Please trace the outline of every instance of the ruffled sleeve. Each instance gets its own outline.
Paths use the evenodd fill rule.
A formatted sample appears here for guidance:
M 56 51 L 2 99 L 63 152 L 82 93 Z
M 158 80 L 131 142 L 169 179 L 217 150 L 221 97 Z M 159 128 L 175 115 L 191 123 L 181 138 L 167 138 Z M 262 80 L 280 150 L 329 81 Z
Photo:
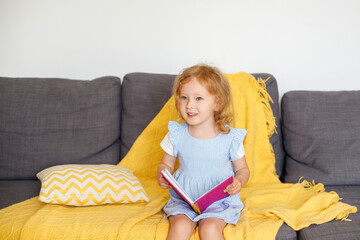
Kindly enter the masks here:
M 232 139 L 230 151 L 230 160 L 233 161 L 239 159 L 239 150 L 242 151 L 243 151 L 243 142 L 247 132 L 245 129 L 239 129 L 231 128 L 231 130 L 230 134 L 232 135 Z
M 178 145 L 181 133 L 182 125 L 177 122 L 173 121 L 169 121 L 169 122 L 168 126 L 170 139 L 172 144 L 173 144 L 174 156 L 177 157 L 178 155 Z

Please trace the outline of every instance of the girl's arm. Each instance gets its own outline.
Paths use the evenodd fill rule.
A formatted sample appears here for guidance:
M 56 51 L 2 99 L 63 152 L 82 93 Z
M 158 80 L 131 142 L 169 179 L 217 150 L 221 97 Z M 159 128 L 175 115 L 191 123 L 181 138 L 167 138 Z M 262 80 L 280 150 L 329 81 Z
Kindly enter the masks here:
M 241 158 L 232 162 L 233 167 L 235 174 L 234 180 L 233 183 L 228 186 L 225 191 L 226 192 L 232 195 L 238 194 L 243 186 L 246 184 L 250 176 L 250 172 L 247 164 L 245 156 Z
M 176 157 L 170 155 L 165 152 L 161 161 L 157 169 L 157 178 L 159 186 L 163 188 L 164 189 L 172 189 L 171 185 L 169 184 L 161 174 L 160 172 L 165 169 L 167 169 L 172 173 L 174 169 L 176 158 Z

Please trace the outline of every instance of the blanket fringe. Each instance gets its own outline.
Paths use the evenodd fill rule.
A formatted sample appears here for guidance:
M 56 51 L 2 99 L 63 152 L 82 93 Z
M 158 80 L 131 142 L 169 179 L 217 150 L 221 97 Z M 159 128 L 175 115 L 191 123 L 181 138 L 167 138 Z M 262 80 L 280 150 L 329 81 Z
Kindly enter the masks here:
M 323 184 L 321 183 L 316 184 L 314 180 L 312 182 L 308 182 L 307 180 L 300 181 L 304 178 L 302 177 L 298 180 L 298 184 L 299 183 L 305 188 L 310 189 L 317 193 L 324 192 L 325 190 L 325 188 Z
M 335 217 L 336 220 L 347 221 L 349 222 L 353 220 L 349 219 L 348 220 L 348 216 L 351 212 L 352 213 L 354 212 L 350 210 L 344 210 L 344 211 L 340 213 L 340 214 Z
M 303 187 L 311 190 L 315 192 L 316 193 L 320 193 L 325 191 L 325 188 L 323 184 L 321 183 L 316 184 L 314 180 L 311 182 L 306 181 L 308 180 L 302 180 L 303 178 L 302 176 L 298 181 L 298 183 L 302 185 Z M 347 221 L 351 221 L 351 219 L 348 219 L 349 214 L 352 213 L 356 213 L 357 211 L 357 209 L 352 207 L 353 208 L 343 209 L 335 218 L 336 220 Z M 337 193 L 333 191 L 328 192 L 331 194 L 336 194 L 337 196 Z M 339 200 L 343 199 L 341 198 L 337 199 Z
M 274 103 L 271 97 L 267 91 L 266 88 L 266 83 L 270 78 L 269 76 L 268 78 L 264 80 L 261 78 L 257 78 L 256 80 L 258 84 L 256 84 L 256 89 L 259 94 L 262 105 L 263 104 L 267 127 L 268 133 L 268 137 L 271 137 L 275 132 L 277 135 L 276 126 L 276 119 L 274 116 L 269 102 Z

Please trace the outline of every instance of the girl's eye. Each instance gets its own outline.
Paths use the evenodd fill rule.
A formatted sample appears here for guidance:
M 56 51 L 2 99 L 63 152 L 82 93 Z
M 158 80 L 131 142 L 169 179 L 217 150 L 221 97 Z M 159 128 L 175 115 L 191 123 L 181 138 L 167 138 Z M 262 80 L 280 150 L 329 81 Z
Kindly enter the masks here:
M 185 96 L 181 96 L 181 99 L 186 100 L 187 100 L 187 97 Z
M 196 100 L 199 101 L 204 99 L 201 97 L 197 97 Z

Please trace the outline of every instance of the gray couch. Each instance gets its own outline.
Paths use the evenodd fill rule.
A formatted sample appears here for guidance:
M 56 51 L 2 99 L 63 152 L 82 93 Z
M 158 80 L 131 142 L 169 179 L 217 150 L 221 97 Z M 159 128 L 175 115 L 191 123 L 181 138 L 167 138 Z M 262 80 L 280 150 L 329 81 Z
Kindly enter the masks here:
M 116 77 L 103 77 L 90 81 L 59 79 L 17 78 L 0 78 L 0 209 L 38 195 L 41 183 L 36 179 L 36 173 L 50 166 L 70 163 L 93 164 L 115 164 L 126 155 L 136 138 L 153 118 L 169 98 L 174 75 L 142 73 L 126 74 L 122 82 Z M 270 78 L 267 82 L 267 89 L 274 101 L 272 108 L 277 122 L 277 133 L 270 138 L 276 157 L 276 170 L 281 179 L 286 182 L 297 182 L 302 175 L 305 179 L 324 183 L 327 191 L 335 190 L 345 202 L 360 207 L 360 111 L 360 91 L 338 92 L 295 91 L 286 93 L 281 100 L 282 112 L 280 117 L 278 88 L 275 78 L 268 74 L 253 74 L 257 77 Z M 351 222 L 332 221 L 321 225 L 315 225 L 296 232 L 285 224 L 280 229 L 276 239 L 360 239 L 360 213 L 350 214 Z

